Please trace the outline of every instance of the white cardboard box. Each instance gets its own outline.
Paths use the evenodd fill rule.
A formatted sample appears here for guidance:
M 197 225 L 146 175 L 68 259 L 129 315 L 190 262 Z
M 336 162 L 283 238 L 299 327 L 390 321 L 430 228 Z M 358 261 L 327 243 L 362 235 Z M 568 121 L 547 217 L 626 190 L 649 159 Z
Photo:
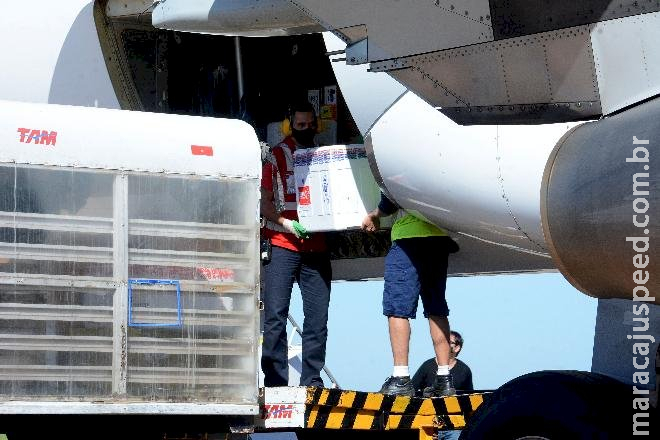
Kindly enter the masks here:
M 298 214 L 301 223 L 309 232 L 354 229 L 359 228 L 366 214 L 377 206 L 380 199 L 380 191 L 374 179 L 369 166 L 364 145 L 354 144 L 350 145 L 338 145 L 296 150 L 294 154 L 294 170 L 297 194 Z

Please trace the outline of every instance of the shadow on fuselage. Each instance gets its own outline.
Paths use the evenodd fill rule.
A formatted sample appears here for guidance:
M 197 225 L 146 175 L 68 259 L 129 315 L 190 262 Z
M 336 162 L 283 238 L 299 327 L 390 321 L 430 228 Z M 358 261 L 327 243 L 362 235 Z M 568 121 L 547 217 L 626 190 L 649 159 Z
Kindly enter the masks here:
M 93 1 L 83 7 L 72 24 L 62 45 L 54 71 L 49 92 L 48 103 L 55 104 L 110 108 L 119 108 L 119 104 L 111 84 L 100 46 L 97 32 L 95 28 L 93 14 Z

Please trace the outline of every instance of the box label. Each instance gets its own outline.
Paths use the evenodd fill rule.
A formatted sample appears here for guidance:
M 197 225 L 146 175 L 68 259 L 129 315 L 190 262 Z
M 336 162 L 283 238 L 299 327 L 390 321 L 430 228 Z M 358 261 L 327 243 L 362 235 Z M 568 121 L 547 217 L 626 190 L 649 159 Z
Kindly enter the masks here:
M 299 205 L 301 205 L 306 206 L 311 204 L 311 201 L 310 190 L 309 186 L 302 186 L 304 187 L 299 187 Z

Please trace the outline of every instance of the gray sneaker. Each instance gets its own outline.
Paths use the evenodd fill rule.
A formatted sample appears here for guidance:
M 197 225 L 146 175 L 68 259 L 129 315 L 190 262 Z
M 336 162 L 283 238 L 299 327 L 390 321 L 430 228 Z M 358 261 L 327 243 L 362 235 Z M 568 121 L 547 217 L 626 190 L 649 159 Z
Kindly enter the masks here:
M 399 376 L 401 377 L 390 376 L 385 382 L 381 388 L 380 393 L 392 395 L 414 396 L 415 392 L 414 388 L 409 376 Z

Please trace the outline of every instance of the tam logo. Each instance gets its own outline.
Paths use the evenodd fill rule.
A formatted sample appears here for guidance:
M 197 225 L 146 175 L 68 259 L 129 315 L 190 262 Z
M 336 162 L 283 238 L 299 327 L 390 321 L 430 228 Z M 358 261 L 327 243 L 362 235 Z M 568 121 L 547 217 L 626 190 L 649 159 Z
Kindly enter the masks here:
M 53 131 L 41 130 L 25 128 L 18 128 L 16 132 L 20 133 L 20 137 L 19 141 L 23 143 L 31 143 L 50 146 L 51 145 L 55 146 L 57 137 L 57 132 Z
M 282 418 L 291 419 L 292 415 L 293 405 L 264 405 L 266 414 L 265 415 L 265 419 L 278 419 Z

